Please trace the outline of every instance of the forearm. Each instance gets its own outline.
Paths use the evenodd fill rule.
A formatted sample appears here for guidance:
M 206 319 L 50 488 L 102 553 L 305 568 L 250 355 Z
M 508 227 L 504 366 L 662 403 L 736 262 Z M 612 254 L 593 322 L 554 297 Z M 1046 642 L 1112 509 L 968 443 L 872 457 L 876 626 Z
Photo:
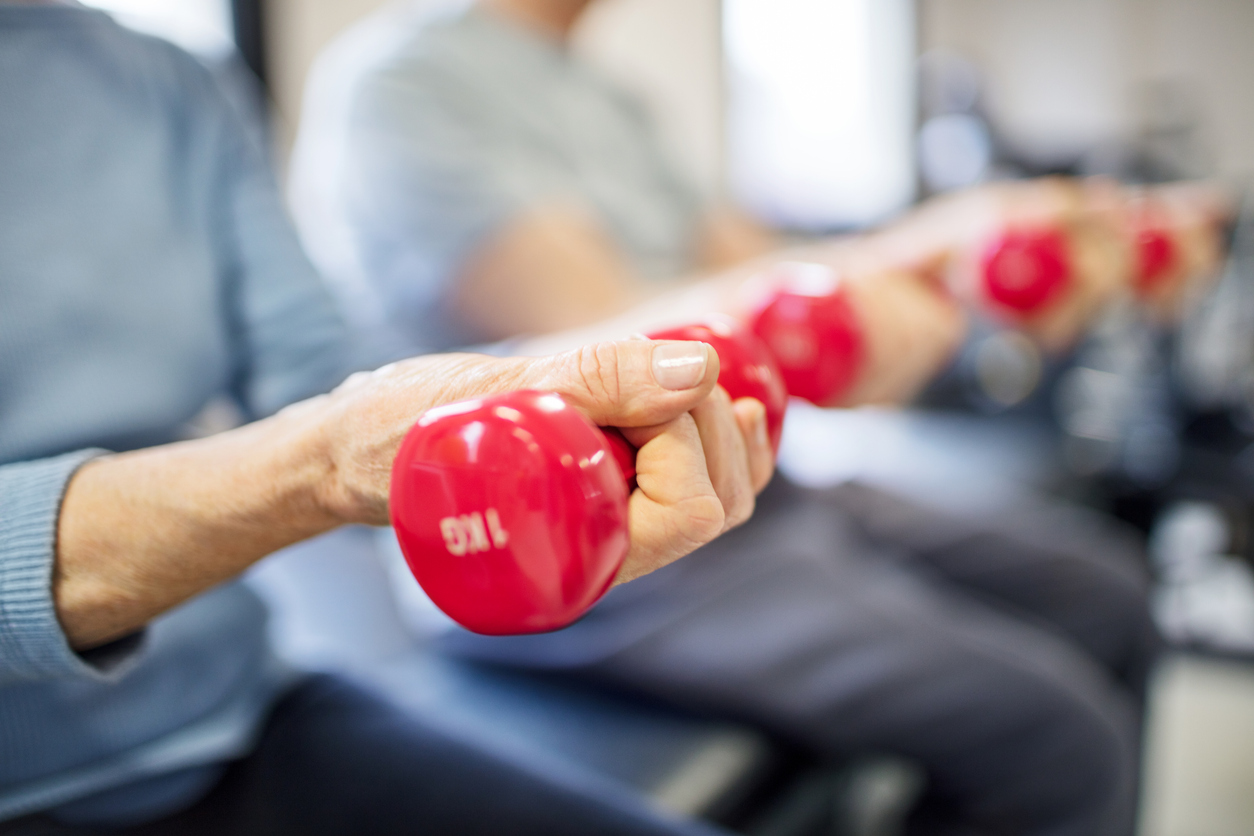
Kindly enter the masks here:
M 596 223 L 574 207 L 555 205 L 538 208 L 517 218 L 483 243 L 457 274 L 451 304 L 456 315 L 484 340 L 504 339 L 530 333 L 546 333 L 578 326 L 617 314 L 651 292 L 647 283 L 637 276 Z
M 338 520 L 326 510 L 321 494 L 329 480 L 317 425 L 305 411 L 282 414 L 218 436 L 107 457 L 81 467 L 68 486 L 59 519 L 53 585 L 58 617 L 73 648 L 90 648 L 135 631 L 157 615 L 239 573 L 268 553 L 335 527 Z

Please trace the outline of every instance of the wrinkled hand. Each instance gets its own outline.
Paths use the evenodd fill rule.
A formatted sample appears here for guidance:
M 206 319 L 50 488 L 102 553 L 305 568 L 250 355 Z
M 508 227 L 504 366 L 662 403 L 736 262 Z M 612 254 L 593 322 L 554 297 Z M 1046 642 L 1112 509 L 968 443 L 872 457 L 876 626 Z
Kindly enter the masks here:
M 769 481 L 775 463 L 766 432 L 764 407 L 752 398 L 733 402 L 717 384 L 718 356 L 707 344 L 634 340 L 600 343 L 549 357 L 498 359 L 479 355 L 451 354 L 416 358 L 353 376 L 331 394 L 292 407 L 318 422 L 331 473 L 321 502 L 343 522 L 385 525 L 388 520 L 388 493 L 392 463 L 405 433 L 428 408 L 477 396 L 526 389 L 555 391 L 597 425 L 620 427 L 637 450 L 637 489 L 629 500 L 631 547 L 617 581 L 629 580 L 666 565 L 745 521 L 752 513 L 755 497 Z M 687 361 L 656 364 L 686 347 Z

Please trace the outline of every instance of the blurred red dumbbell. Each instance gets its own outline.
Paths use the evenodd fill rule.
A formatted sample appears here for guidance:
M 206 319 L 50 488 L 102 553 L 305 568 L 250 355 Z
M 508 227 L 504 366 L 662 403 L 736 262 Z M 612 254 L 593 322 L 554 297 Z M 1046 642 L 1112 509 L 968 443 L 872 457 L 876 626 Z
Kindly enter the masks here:
M 471 400 L 431 410 L 416 423 L 401 444 L 392 471 L 390 513 L 400 546 L 413 575 L 434 603 L 451 618 L 471 631 L 495 636 L 541 632 L 567 626 L 588 610 L 609 588 L 629 549 L 628 499 L 635 482 L 634 449 L 616 429 L 598 429 L 555 394 L 524 391 Z M 720 382 L 734 398 L 755 396 L 765 403 L 770 440 L 777 448 L 787 398 L 770 354 L 749 331 L 726 320 L 662 331 L 653 339 L 699 340 L 711 344 L 720 355 Z
M 1148 293 L 1160 285 L 1176 268 L 1178 256 L 1176 243 L 1173 236 L 1165 228 L 1154 225 L 1143 225 L 1136 232 L 1136 251 L 1137 267 L 1134 277 L 1136 289 L 1142 293 Z
M 1041 311 L 1065 293 L 1073 281 L 1071 256 L 1066 236 L 1057 228 L 1043 227 L 1006 230 L 989 242 L 981 254 L 979 267 L 983 293 L 992 304 L 1013 317 L 1026 318 Z
M 822 264 L 793 262 L 777 265 L 768 276 L 776 290 L 751 314 L 750 327 L 769 349 L 778 363 L 788 394 L 822 406 L 838 405 L 857 380 L 865 361 L 865 340 L 860 322 L 841 277 L 834 269 Z
M 1133 191 L 1128 202 L 1126 230 L 1132 240 L 1133 254 L 1133 287 L 1139 295 L 1146 296 L 1153 293 L 1178 270 L 1180 255 L 1175 233 L 1165 208 L 1147 194 Z

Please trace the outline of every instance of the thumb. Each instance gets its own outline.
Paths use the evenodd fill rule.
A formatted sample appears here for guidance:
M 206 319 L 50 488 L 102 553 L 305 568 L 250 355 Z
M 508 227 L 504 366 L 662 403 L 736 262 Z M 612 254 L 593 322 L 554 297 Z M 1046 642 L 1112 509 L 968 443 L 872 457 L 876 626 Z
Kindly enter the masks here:
M 711 346 L 701 342 L 662 340 L 634 340 L 596 343 L 557 355 L 529 360 L 519 374 L 520 387 L 555 392 L 595 423 L 602 426 L 652 426 L 668 422 L 694 408 L 708 396 L 716 384 L 719 372 L 719 357 Z

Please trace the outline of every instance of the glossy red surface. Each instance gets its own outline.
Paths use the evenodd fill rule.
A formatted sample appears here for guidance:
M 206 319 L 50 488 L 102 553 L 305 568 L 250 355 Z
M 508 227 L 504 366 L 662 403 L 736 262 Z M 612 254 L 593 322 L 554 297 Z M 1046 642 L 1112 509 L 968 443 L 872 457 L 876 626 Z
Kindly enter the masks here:
M 772 296 L 751 318 L 751 329 L 767 345 L 777 362 L 788 393 L 821 406 L 836 406 L 859 377 L 865 358 L 865 339 L 861 324 L 847 294 L 834 272 L 820 265 L 797 265 L 814 274 L 825 273 L 829 281 L 822 283 L 790 281 L 787 275 L 779 277 L 783 289 Z
M 606 592 L 628 551 L 627 484 L 605 436 L 554 393 L 516 392 L 431 409 L 406 435 L 393 466 L 391 489 L 391 519 L 410 570 L 434 603 L 458 623 L 475 632 L 496 635 L 542 632 L 563 627 L 577 619 Z
M 636 449 L 622 434 L 616 427 L 600 427 L 614 459 L 621 471 L 628 487 L 629 492 L 636 488 L 636 468 L 635 463 Z
M 1065 291 L 1072 279 L 1072 267 L 1068 245 L 1063 233 L 1058 229 L 1009 230 L 990 243 L 982 255 L 981 270 L 985 294 L 993 303 L 1014 314 L 1023 315 L 1035 313 L 1053 301 Z
M 700 341 L 711 345 L 719 355 L 720 365 L 719 383 L 734 398 L 755 397 L 765 405 L 768 433 L 773 447 L 777 452 L 781 436 L 788 395 L 779 367 L 767 346 L 745 326 L 725 317 L 713 317 L 701 323 L 653 332 L 648 335 L 651 339 Z
M 1136 245 L 1138 261 L 1138 272 L 1136 276 L 1136 288 L 1142 292 L 1149 292 L 1159 285 L 1172 271 L 1176 265 L 1177 251 L 1175 240 L 1166 229 L 1156 226 L 1142 226 L 1136 231 Z

